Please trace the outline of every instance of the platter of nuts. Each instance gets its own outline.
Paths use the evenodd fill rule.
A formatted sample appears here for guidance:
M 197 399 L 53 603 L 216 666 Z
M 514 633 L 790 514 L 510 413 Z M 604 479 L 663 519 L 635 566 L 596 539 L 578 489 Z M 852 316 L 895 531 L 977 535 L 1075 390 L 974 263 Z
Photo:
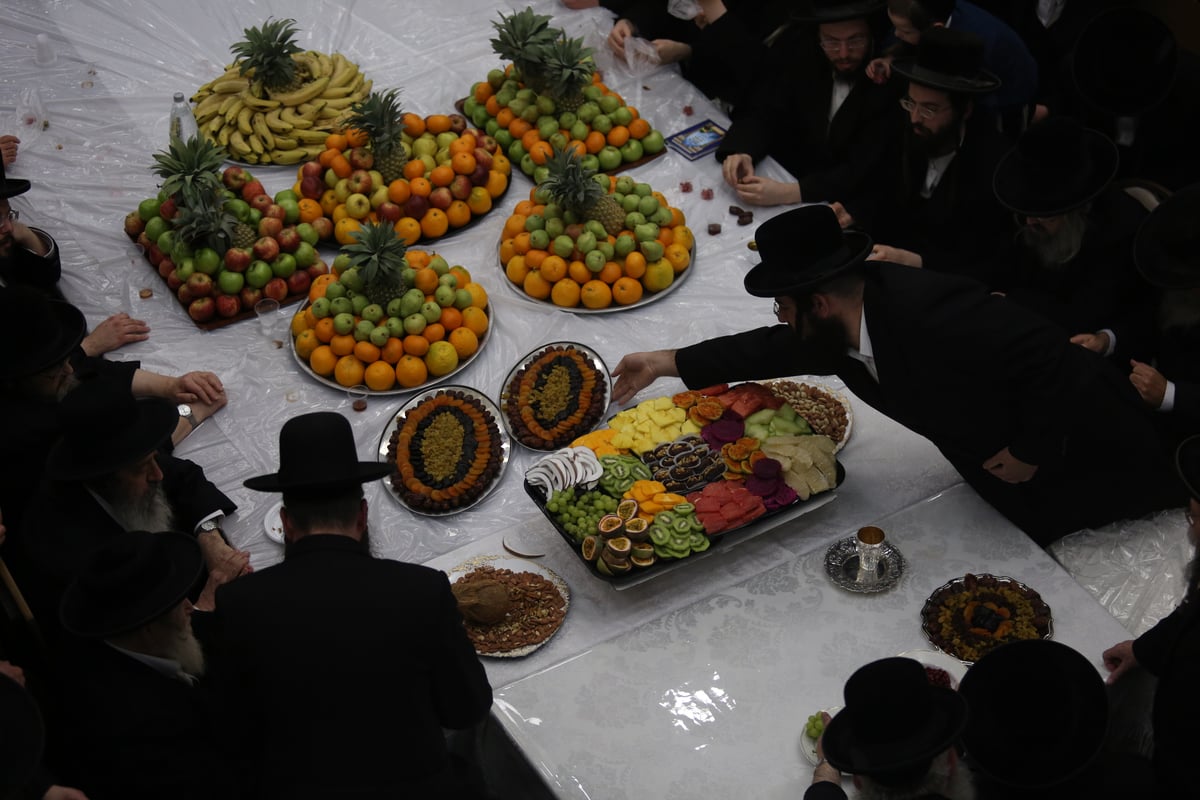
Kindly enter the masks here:
M 450 569 L 451 587 L 464 620 L 464 626 L 479 655 L 493 657 L 519 657 L 528 655 L 544 645 L 561 627 L 569 606 L 569 593 L 566 583 L 558 574 L 546 567 L 526 560 L 497 555 L 481 555 Z

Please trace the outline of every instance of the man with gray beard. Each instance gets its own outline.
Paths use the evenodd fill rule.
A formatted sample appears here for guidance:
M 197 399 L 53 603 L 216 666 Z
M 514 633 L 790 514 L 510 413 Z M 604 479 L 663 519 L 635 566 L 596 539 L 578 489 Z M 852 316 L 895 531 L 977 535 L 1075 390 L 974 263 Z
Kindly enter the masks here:
M 64 685 L 65 738 L 62 769 L 93 800 L 108 798 L 236 798 L 238 793 L 233 776 L 217 746 L 216 728 L 205 688 L 197 681 L 204 673 L 204 654 L 191 629 L 192 604 L 186 596 L 204 572 L 204 558 L 194 538 L 184 533 L 134 531 L 121 533 L 90 554 L 63 597 L 60 612 L 63 629 L 74 637 Z M 217 580 L 211 573 L 199 602 L 210 604 Z
M 1116 146 L 1105 136 L 1065 117 L 1053 117 L 1031 126 L 997 165 L 993 185 L 997 199 L 1015 214 L 1018 225 L 1012 246 L 991 283 L 993 290 L 1057 323 L 1074 342 L 1106 355 L 1117 354 L 1119 364 L 1131 357 L 1145 358 L 1152 310 L 1152 290 L 1133 266 L 1133 243 L 1138 227 L 1148 214 L 1144 206 L 1111 184 L 1118 162 Z

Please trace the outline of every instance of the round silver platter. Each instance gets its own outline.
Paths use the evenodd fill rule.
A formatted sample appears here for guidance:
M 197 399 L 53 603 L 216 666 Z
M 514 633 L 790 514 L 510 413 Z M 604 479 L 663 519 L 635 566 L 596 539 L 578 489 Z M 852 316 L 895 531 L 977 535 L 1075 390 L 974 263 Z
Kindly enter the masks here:
M 878 565 L 874 575 L 862 572 L 859 568 L 859 561 L 856 538 L 850 537 L 838 541 L 831 545 L 826 553 L 825 560 L 826 571 L 835 584 L 849 591 L 860 593 L 874 593 L 888 590 L 897 584 L 906 566 L 903 555 L 891 544 L 885 541 L 882 546 Z

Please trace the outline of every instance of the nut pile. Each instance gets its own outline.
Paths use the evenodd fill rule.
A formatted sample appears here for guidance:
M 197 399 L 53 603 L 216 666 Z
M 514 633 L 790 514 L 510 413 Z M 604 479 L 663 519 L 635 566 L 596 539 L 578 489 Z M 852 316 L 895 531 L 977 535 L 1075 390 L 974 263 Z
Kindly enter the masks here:
M 802 417 L 806 420 L 815 433 L 826 435 L 838 445 L 845 440 L 848 423 L 846 408 L 839 399 L 819 387 L 785 380 L 776 380 L 765 384 L 773 393 L 783 399 Z
M 495 581 L 506 588 L 512 605 L 507 614 L 496 624 L 487 625 L 464 620 L 464 626 L 478 654 L 499 654 L 542 643 L 555 633 L 562 623 L 566 612 L 566 601 L 554 583 L 542 576 L 532 572 L 520 572 L 488 566 L 480 566 L 457 580 L 454 586 L 481 581 Z

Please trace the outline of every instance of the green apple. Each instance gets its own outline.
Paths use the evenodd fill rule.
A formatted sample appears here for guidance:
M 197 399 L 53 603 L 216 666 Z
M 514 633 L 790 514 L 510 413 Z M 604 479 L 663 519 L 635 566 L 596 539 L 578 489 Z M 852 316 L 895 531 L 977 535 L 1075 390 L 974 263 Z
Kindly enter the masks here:
M 356 341 L 368 341 L 376 326 L 371 321 L 363 319 L 357 322 L 352 333 Z
M 375 303 L 371 303 L 364 307 L 361 314 L 364 319 L 377 324 L 384 318 L 384 311 L 383 307 Z
M 589 124 L 600 112 L 599 105 L 593 101 L 589 101 L 584 103 L 577 109 L 576 114 L 579 120 L 585 124 Z
M 566 149 L 568 142 L 567 136 L 560 131 L 555 130 L 547 139 L 554 151 L 561 151 Z
M 427 301 L 422 304 L 420 312 L 427 322 L 431 324 L 437 322 L 441 315 L 441 311 L 442 307 L 435 301 Z
M 666 145 L 662 133 L 657 130 L 650 130 L 652 131 L 640 140 L 645 153 L 649 155 L 653 155 L 662 151 Z
M 537 125 L 538 135 L 545 140 L 549 140 L 551 136 L 559 132 L 559 125 L 557 119 L 547 116 L 539 118 Z
M 339 282 L 344 285 L 348 292 L 361 292 L 363 287 L 362 280 L 356 267 L 349 267 L 343 271 L 339 277 Z
M 222 257 L 215 249 L 208 247 L 203 247 L 195 251 L 193 258 L 196 270 L 210 276 L 215 275 L 222 264 Z
M 525 153 L 520 160 L 520 169 L 527 175 L 533 176 L 536 165 L 529 153 Z
M 439 307 L 445 308 L 453 305 L 455 297 L 455 289 L 451 286 L 441 285 L 434 291 L 434 298 Z
M 659 203 L 658 199 L 652 196 L 648 196 L 642 197 L 635 195 L 638 199 L 638 205 L 637 210 L 648 218 L 656 212 L 659 207 Z
M 617 110 L 621 105 L 620 99 L 616 96 L 611 94 L 607 95 L 602 95 L 597 101 L 603 113 L 607 114 L 611 114 Z
M 298 268 L 305 269 L 314 264 L 317 257 L 317 252 L 312 244 L 303 240 L 294 253 L 292 254 Z
M 611 145 L 607 145 L 598 152 L 597 157 L 601 169 L 606 170 L 610 170 L 619 167 L 622 163 L 622 157 L 620 151 L 615 147 Z
M 511 134 L 506 129 L 502 129 L 491 135 L 495 138 L 497 144 L 505 153 L 514 141 Z
M 262 213 L 259 209 L 251 207 L 247 214 L 247 218 L 244 221 L 245 224 L 256 229 L 262 218 Z
M 457 289 L 455 292 L 455 296 L 454 307 L 460 310 L 464 309 L 472 305 L 473 301 L 473 296 L 467 289 Z
M 484 127 L 492 119 L 489 114 L 485 106 L 477 105 L 469 114 L 472 124 L 479 128 Z
M 299 198 L 295 191 L 288 189 L 277 192 L 274 198 L 275 203 L 282 205 L 285 200 L 289 200 L 294 202 L 298 202 Z
M 520 117 L 531 125 L 535 123 L 539 116 L 541 115 L 539 110 L 535 104 L 531 104 L 521 113 Z
M 608 114 L 616 125 L 628 126 L 632 122 L 633 118 L 632 111 L 626 106 L 619 106 Z
M 342 314 L 352 314 L 353 310 L 353 305 L 351 300 L 346 297 L 338 297 L 331 300 L 331 313 L 336 316 Z
M 643 197 L 648 197 L 652 195 L 653 190 L 650 184 L 642 182 L 644 183 L 636 183 L 634 187 L 634 193 Z
M 145 222 L 149 222 L 151 219 L 159 216 L 159 210 L 162 202 L 156 198 L 149 198 L 140 202 L 137 209 L 139 217 Z
M 581 165 L 585 170 L 592 171 L 596 171 L 600 169 L 599 159 L 598 159 L 597 155 L 589 153 L 581 158 Z
M 561 206 L 557 203 L 551 201 L 544 204 L 545 205 L 543 213 L 544 218 L 547 219 L 557 218 L 561 217 L 562 211 Z
M 641 199 L 637 194 L 629 193 L 621 196 L 621 206 L 626 213 L 634 212 L 638 210 L 639 203 Z
M 574 112 L 566 111 L 559 114 L 558 120 L 558 124 L 561 129 L 571 130 L 574 125 L 578 122 L 578 118 Z M 583 137 L 574 137 L 578 139 Z
M 586 230 L 578 236 L 575 242 L 575 248 L 580 252 L 586 254 L 596 249 L 596 237 L 594 233 Z
M 245 222 L 250 208 L 249 204 L 244 200 L 237 198 L 224 201 L 222 208 L 240 222 Z
M 319 241 L 319 232 L 309 223 L 303 222 L 296 225 L 296 230 L 301 240 L 315 247 Z
M 659 230 L 658 226 L 652 223 L 644 223 L 634 227 L 634 237 L 641 243 L 643 243 L 655 240 L 658 236 Z
M 545 219 L 543 215 L 539 214 L 530 214 L 525 221 L 525 229 L 527 232 L 531 232 L 544 229 L 545 225 Z
M 535 165 L 532 172 L 532 177 L 535 183 L 539 183 L 544 182 L 549 175 L 549 167 L 544 165 Z
M 593 249 L 585 255 L 584 261 L 587 267 L 591 272 L 596 273 L 600 272 L 604 267 L 606 263 L 606 259 L 601 251 L 597 249 Z
M 344 284 L 337 281 L 333 281 L 326 286 L 326 291 L 325 296 L 332 300 L 345 297 L 347 290 Z
M 551 201 L 552 197 L 551 193 L 548 187 L 538 185 L 534 190 L 533 198 L 536 203 L 545 204 Z
M 181 263 L 185 259 L 193 256 L 193 250 L 190 244 L 177 237 L 174 242 L 170 251 L 170 255 L 173 261 L 177 264 Z
M 296 259 L 290 254 L 282 253 L 271 262 L 272 269 L 275 276 L 286 279 L 296 272 L 297 265 Z
M 649 221 L 661 226 L 669 226 L 674 219 L 669 207 L 661 206 L 649 217 Z
M 321 297 L 313 302 L 311 309 L 313 316 L 319 319 L 330 316 L 331 312 L 331 300 L 327 297 Z
M 351 299 L 353 311 L 355 315 L 361 316 L 363 309 L 370 304 L 369 298 L 362 294 L 356 294 Z
M 151 242 L 157 242 L 163 233 L 169 230 L 168 222 L 160 217 L 156 216 L 150 219 L 146 224 L 144 232 Z
M 510 161 L 515 163 L 519 163 L 526 152 L 520 140 L 518 139 L 514 139 L 507 149 L 507 155 Z
M 607 135 L 613 126 L 612 119 L 605 114 L 597 114 L 590 122 L 592 129 L 599 132 Z
M 438 285 L 441 286 L 447 286 L 452 289 L 458 289 L 458 279 L 454 274 L 446 273 L 439 276 Z
M 591 129 L 584 121 L 576 121 L 573 125 L 568 128 L 572 139 L 575 139 L 581 141 L 585 140 Z
M 416 270 L 411 267 L 406 267 L 401 270 L 401 280 L 403 285 L 413 286 L 416 274 Z
M 549 240 L 563 234 L 565 227 L 564 217 L 560 217 L 550 218 L 546 220 L 546 226 L 544 232 L 547 238 L 546 244 L 537 249 L 547 249 L 549 245 Z M 533 238 L 533 234 L 531 234 L 531 245 Z
M 247 284 L 253 288 L 261 288 L 267 284 L 274 276 L 271 265 L 264 261 L 260 260 L 254 260 L 244 273 Z
M 355 319 L 353 315 L 349 313 L 339 313 L 334 316 L 334 322 L 333 322 L 335 333 L 339 335 L 346 335 L 351 333 L 355 326 Z
M 636 161 L 644 156 L 644 149 L 640 141 L 636 139 L 630 138 L 620 149 L 623 160 L 627 163 Z
M 489 118 L 484 127 L 485 132 L 489 135 L 495 137 L 502 131 L 506 132 L 505 129 L 501 129 L 497 120 L 493 118 Z
M 531 248 L 539 250 L 545 250 L 549 247 L 550 235 L 548 232 L 549 224 L 547 224 L 547 229 L 541 229 L 535 230 L 530 233 L 530 244 Z M 556 219 L 549 222 L 557 222 L 561 233 L 561 220 Z
M 429 324 L 424 315 L 420 313 L 415 313 L 405 317 L 403 321 L 403 326 L 406 333 L 417 335 L 421 333 L 425 328 Z
M 235 272 L 228 270 L 224 270 L 219 275 L 217 281 L 219 288 L 224 294 L 235 295 L 241 291 L 245 283 L 245 279 L 242 273 Z
M 381 348 L 385 346 L 392 335 L 389 329 L 385 324 L 374 328 L 369 335 L 369 341 L 376 346 Z
M 386 327 L 392 337 L 401 338 L 406 334 L 403 321 L 399 316 L 389 316 L 386 322 Z
M 195 272 L 195 263 L 193 258 L 186 258 L 176 264 L 176 275 L 180 280 L 185 281 Z
M 564 234 L 556 237 L 552 243 L 552 249 L 555 254 L 564 259 L 569 259 L 575 250 L 575 241 L 568 235 Z
M 494 90 L 498 90 L 504 83 L 506 77 L 504 71 L 499 68 L 494 68 L 488 71 L 487 78 L 488 82 Z

